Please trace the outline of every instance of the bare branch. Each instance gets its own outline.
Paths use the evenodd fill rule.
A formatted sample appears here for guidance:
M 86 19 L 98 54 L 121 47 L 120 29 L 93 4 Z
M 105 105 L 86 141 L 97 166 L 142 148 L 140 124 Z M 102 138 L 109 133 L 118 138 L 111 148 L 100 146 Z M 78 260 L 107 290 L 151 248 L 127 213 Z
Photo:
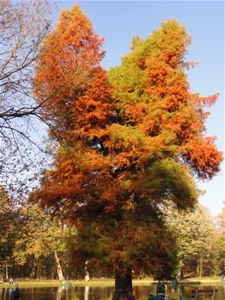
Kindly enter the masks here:
M 36 60 L 39 54 L 42 42 L 48 32 L 50 24 L 50 1 L 46 0 L 30 1 L 21 1 L 14 3 L 8 0 L 1 0 L 0 3 L 0 182 L 4 182 L 8 186 L 13 179 L 15 185 L 25 178 L 25 172 L 32 172 L 28 166 L 40 165 L 41 155 L 37 154 L 43 152 L 43 146 L 37 138 L 38 132 L 38 128 L 44 121 L 47 126 L 50 125 L 40 116 L 41 104 L 36 104 L 33 98 L 32 83 L 35 65 Z M 12 174 L 17 171 L 18 178 L 4 175 L 6 174 Z M 40 120 L 39 124 L 37 120 Z

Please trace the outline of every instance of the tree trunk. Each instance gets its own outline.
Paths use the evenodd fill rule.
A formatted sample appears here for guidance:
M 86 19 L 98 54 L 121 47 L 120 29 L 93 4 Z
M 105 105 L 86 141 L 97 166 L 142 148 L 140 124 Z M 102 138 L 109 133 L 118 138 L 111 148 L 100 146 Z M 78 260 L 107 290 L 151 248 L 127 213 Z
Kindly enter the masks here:
M 88 268 L 88 261 L 85 261 L 85 280 L 86 282 L 89 281 L 90 278 Z
M 184 272 L 182 267 L 181 267 L 178 274 L 178 278 L 179 280 L 183 280 L 184 278 Z
M 56 261 L 57 273 L 59 280 L 63 281 L 64 279 L 64 278 L 61 265 L 60 262 L 60 260 L 58 256 L 57 251 L 54 251 L 55 261 Z
M 124 270 L 117 270 L 115 276 L 115 289 L 113 297 L 113 300 L 135 300 L 135 297 L 133 296 L 132 279 L 132 273 L 131 268 L 127 268 Z
M 9 277 L 8 272 L 8 267 L 9 267 L 7 262 L 6 261 L 5 270 L 5 277 L 8 282 Z
M 37 269 L 36 274 L 38 275 L 36 275 L 39 280 L 41 277 L 41 268 L 40 261 L 38 258 L 37 263 Z
M 34 261 L 32 265 L 31 276 L 33 279 L 36 278 L 36 259 L 34 259 Z
M 201 278 L 203 274 L 203 260 L 204 259 L 200 258 L 199 263 L 199 277 Z

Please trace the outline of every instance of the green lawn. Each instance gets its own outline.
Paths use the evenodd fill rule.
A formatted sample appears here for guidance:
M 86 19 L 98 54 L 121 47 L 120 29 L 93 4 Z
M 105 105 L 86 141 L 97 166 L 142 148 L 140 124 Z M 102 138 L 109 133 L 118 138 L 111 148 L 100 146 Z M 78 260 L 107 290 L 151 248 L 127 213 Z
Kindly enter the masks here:
M 61 285 L 61 282 L 58 280 L 17 280 L 17 284 L 18 283 L 20 287 L 56 287 Z M 106 279 L 102 278 L 104 279 L 92 279 L 87 282 L 84 280 L 70 280 L 73 286 L 86 286 L 84 285 L 93 286 L 114 286 L 114 279 Z M 224 284 L 223 280 L 222 282 L 220 277 L 205 277 L 201 278 L 195 278 L 187 279 L 180 282 L 183 284 L 221 284 L 219 283 Z M 134 279 L 133 281 L 133 285 L 143 285 L 141 286 L 148 285 L 154 283 L 154 280 L 151 278 L 146 278 L 142 279 Z M 0 283 L 0 287 L 8 287 L 11 285 L 8 283 Z

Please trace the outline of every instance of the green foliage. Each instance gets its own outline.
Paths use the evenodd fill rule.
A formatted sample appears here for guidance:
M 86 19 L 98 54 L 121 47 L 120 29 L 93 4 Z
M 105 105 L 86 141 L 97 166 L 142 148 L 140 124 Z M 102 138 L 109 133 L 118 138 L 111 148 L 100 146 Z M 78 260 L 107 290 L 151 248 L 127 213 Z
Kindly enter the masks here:
M 133 275 L 136 277 L 141 274 L 154 274 L 154 278 L 162 278 L 169 279 L 176 265 L 176 255 L 175 240 L 171 234 L 163 224 L 163 222 L 156 219 L 152 221 L 152 217 L 145 218 L 145 223 L 132 218 L 128 212 L 126 219 L 123 215 L 123 221 L 112 220 L 103 226 L 97 222 L 91 224 L 83 230 L 78 232 L 77 238 L 72 250 L 73 252 L 73 264 L 80 273 L 84 275 L 84 267 L 85 261 L 88 261 L 88 270 L 92 276 L 106 275 L 110 277 L 114 275 L 115 269 L 128 268 L 132 263 L 133 271 Z
M 64 230 L 62 222 L 53 221 L 49 213 L 45 212 L 39 207 L 36 205 L 28 205 L 21 208 L 20 213 L 20 230 L 17 234 L 17 239 L 15 244 L 14 253 L 15 260 L 19 265 L 24 265 L 30 257 L 34 257 L 35 260 L 38 260 L 41 256 L 45 257 L 49 255 L 53 255 L 54 249 L 61 253 L 65 252 L 64 236 Z
M 225 201 L 224 204 L 221 214 L 219 216 L 219 230 L 218 247 L 218 259 L 219 269 L 221 274 L 225 274 Z
M 218 261 L 220 273 L 225 273 L 225 235 L 221 235 L 219 238 L 219 242 L 218 244 L 219 248 L 218 255 Z
M 200 276 L 212 274 L 215 270 L 216 264 L 216 243 L 217 241 L 216 228 L 211 216 L 209 214 L 205 208 L 199 205 L 194 210 L 185 212 L 178 212 L 175 210 L 170 210 L 168 214 L 168 222 L 171 229 L 176 236 L 177 241 L 178 257 L 178 267 L 179 271 L 183 273 L 187 276 Z
M 160 203 L 167 200 L 173 201 L 177 206 L 179 208 L 184 208 L 192 205 L 196 201 L 198 194 L 194 183 L 188 171 L 184 166 L 180 164 L 175 160 L 171 158 L 164 158 L 166 159 L 159 160 L 155 162 L 147 169 L 145 173 L 145 177 L 140 180 L 139 185 L 142 186 L 146 193 L 148 193 L 151 198 Z
M 12 255 L 14 246 L 17 236 L 16 234 L 17 224 L 16 220 L 18 217 L 17 209 L 16 208 L 13 204 L 9 198 L 8 194 L 5 189 L 1 186 L 0 189 L 0 232 L 1 230 L 0 239 L 0 277 L 6 276 L 4 274 L 4 273 L 6 266 L 11 264 L 13 262 Z

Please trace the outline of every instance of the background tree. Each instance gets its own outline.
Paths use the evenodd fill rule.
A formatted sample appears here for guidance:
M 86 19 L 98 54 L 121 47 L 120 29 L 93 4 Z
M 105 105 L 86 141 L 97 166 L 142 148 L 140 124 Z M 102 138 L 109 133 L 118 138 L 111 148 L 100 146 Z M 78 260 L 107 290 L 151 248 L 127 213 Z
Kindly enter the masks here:
M 221 274 L 225 275 L 225 203 L 224 201 L 224 206 L 220 215 L 219 216 L 219 249 L 218 258 L 219 268 L 220 274 Z
M 5 190 L 1 187 L 0 198 L 0 260 L 0 279 L 8 280 L 10 277 L 17 278 L 49 278 L 51 279 L 58 278 L 63 281 L 64 276 L 76 278 L 77 272 L 71 264 L 69 256 L 71 242 L 76 242 L 76 232 L 75 228 L 70 228 L 57 219 L 53 221 L 50 212 L 43 210 L 35 204 L 24 205 L 23 207 L 16 206 L 14 202 L 10 200 Z
M 221 233 L 225 233 L 225 201 L 222 203 L 224 204 L 223 207 L 221 214 L 219 216 L 219 222 L 220 230 L 223 232 Z
M 2 0 L 0 3 L 0 150 L 0 180 L 10 191 L 15 190 L 20 188 L 21 182 L 31 175 L 30 169 L 31 164 L 35 170 L 35 163 L 41 161 L 37 154 L 41 148 L 40 143 L 38 146 L 36 126 L 40 125 L 37 120 L 43 119 L 39 113 L 40 106 L 35 103 L 33 99 L 32 84 L 35 62 L 39 53 L 41 44 L 49 28 L 50 22 L 50 7 L 47 0 L 29 1 L 17 1 L 15 4 L 8 0 Z
M 16 207 L 15 206 L 12 201 L 10 201 L 8 194 L 4 188 L 0 186 L 0 276 L 5 279 L 8 280 L 9 276 L 9 265 L 10 267 L 13 261 L 12 256 L 14 245 L 16 238 L 16 233 L 15 235 L 16 227 L 15 221 L 18 216 Z
M 173 270 L 173 254 L 174 239 L 173 235 L 166 226 L 164 214 L 162 208 L 171 201 L 180 209 L 191 207 L 196 203 L 198 195 L 193 177 L 210 178 L 218 172 L 222 156 L 215 146 L 213 138 L 206 137 L 204 123 L 207 116 L 203 109 L 206 103 L 212 104 L 218 96 L 202 98 L 197 94 L 191 94 L 184 70 L 189 64 L 183 61 L 190 39 L 183 28 L 174 20 L 162 24 L 161 28 L 144 41 L 136 39 L 131 53 L 122 60 L 122 65 L 109 71 L 109 81 L 113 88 L 112 97 L 105 73 L 99 65 L 103 54 L 100 48 L 102 43 L 93 31 L 90 22 L 76 5 L 71 11 L 64 11 L 55 29 L 46 40 L 39 59 L 34 84 L 34 90 L 38 103 L 50 97 L 49 104 L 43 107 L 43 117 L 52 124 L 51 137 L 56 137 L 60 147 L 55 153 L 55 159 L 52 169 L 45 172 L 41 188 L 32 196 L 43 205 L 52 207 L 55 215 L 62 215 L 77 226 L 78 232 L 76 253 L 81 261 L 89 261 L 89 268 L 99 267 L 107 274 L 114 272 L 116 281 L 114 299 L 127 298 L 132 299 L 132 270 L 136 274 L 143 272 L 162 278 L 170 275 Z
M 217 237 L 216 228 L 212 218 L 204 207 L 198 205 L 194 210 L 187 212 L 180 212 L 172 210 L 168 213 L 168 222 L 176 236 L 178 253 L 178 274 L 181 279 L 185 277 L 199 277 L 212 275 L 216 270 Z
M 65 239 L 67 230 L 63 223 L 58 220 L 51 220 L 51 215 L 47 212 L 44 211 L 36 205 L 29 205 L 24 207 L 20 211 L 20 221 L 18 225 L 18 229 L 17 237 L 13 251 L 13 255 L 16 263 L 21 266 L 25 266 L 30 272 L 29 276 L 33 278 L 49 277 L 49 276 L 53 277 L 56 272 L 59 280 L 64 280 L 63 267 L 61 258 L 65 258 L 66 250 L 66 246 Z M 54 267 L 49 270 L 52 274 L 47 274 L 45 265 L 47 260 L 54 262 Z

